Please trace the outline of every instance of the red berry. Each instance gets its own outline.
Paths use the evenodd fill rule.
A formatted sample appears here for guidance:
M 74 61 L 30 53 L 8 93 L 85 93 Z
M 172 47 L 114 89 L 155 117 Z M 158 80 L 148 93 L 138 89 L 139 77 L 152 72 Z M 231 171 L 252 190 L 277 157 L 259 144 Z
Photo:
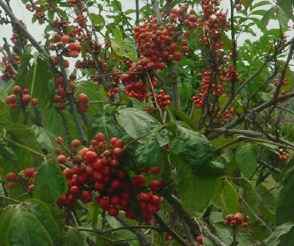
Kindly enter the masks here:
M 38 104 L 39 103 L 37 98 L 32 98 L 31 103 L 32 107 L 36 107 Z
M 70 192 L 74 194 L 76 194 L 80 192 L 80 190 L 78 186 L 73 186 L 70 188 Z
M 16 181 L 18 178 L 17 174 L 14 172 L 9 172 L 5 177 L 6 180 L 9 181 Z
M 149 169 L 149 173 L 152 174 L 160 174 L 161 170 L 160 167 L 152 167 L 150 168 Z
M 13 87 L 13 94 L 17 95 L 21 93 L 22 90 L 21 87 L 22 86 L 16 85 Z
M 28 178 L 34 177 L 36 174 L 35 168 L 31 167 L 33 168 L 26 168 L 24 171 L 24 176 Z
M 97 156 L 96 152 L 92 151 L 87 151 L 84 156 L 84 159 L 89 163 L 91 163 L 95 161 L 97 157 Z
M 31 101 L 31 96 L 28 94 L 23 94 L 22 98 L 22 102 L 25 106 L 26 105 Z
M 114 208 L 109 208 L 108 212 L 109 214 L 110 215 L 114 217 L 116 217 L 118 214 L 118 209 Z
M 79 147 L 81 145 L 81 141 L 78 139 L 74 139 L 71 143 L 71 147 L 75 149 Z
M 82 92 L 79 96 L 79 102 L 85 104 L 87 104 L 89 101 L 89 99 L 87 95 L 83 93 Z
M 144 187 L 145 185 L 145 176 L 143 175 L 136 175 L 138 176 L 134 176 L 132 179 L 132 182 L 134 186 L 139 187 Z
M 64 44 L 66 44 L 70 42 L 70 36 L 66 35 L 62 35 L 60 39 L 60 41 Z
M 152 180 L 150 184 L 150 189 L 154 192 L 155 192 L 162 188 L 163 184 L 162 181 L 156 180 Z
M 58 155 L 57 159 L 58 163 L 63 164 L 65 164 L 67 161 L 67 157 L 65 155 L 61 154 L 59 155 Z
M 81 200 L 85 203 L 87 203 L 91 201 L 92 199 L 92 193 L 89 191 L 83 191 L 81 195 Z
M 102 133 L 100 132 L 96 134 L 95 139 L 99 142 L 104 142 L 105 140 L 105 135 Z

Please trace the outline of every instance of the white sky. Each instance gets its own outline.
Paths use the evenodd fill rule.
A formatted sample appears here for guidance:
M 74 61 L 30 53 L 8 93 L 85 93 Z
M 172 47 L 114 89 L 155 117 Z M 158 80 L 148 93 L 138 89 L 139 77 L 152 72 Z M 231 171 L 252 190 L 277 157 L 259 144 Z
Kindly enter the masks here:
M 21 0 L 12 0 L 11 3 L 16 16 L 21 20 L 23 20 L 31 34 L 38 40 L 42 40 L 43 30 L 42 26 L 41 26 L 37 24 L 32 24 L 31 22 L 32 14 L 28 11 L 24 9 L 24 5 L 22 4 Z M 0 46 L 3 42 L 2 41 L 3 37 L 5 37 L 9 39 L 11 36 L 11 30 L 9 26 L 0 26 Z M 257 40 L 259 36 L 260 31 L 256 28 L 253 30 L 256 31 L 257 35 L 256 37 L 247 34 L 239 36 L 239 41 L 241 42 L 248 38 L 252 40 Z M 124 10 L 125 9 L 135 8 L 135 0 L 122 0 L 121 2 Z M 229 0 L 222 0 L 222 7 L 225 9 L 229 9 Z M 274 28 L 277 24 L 278 23 L 271 22 L 269 26 L 269 28 Z M 142 6 L 145 1 L 147 0 L 140 0 Z M 263 0 L 256 0 L 256 2 L 261 1 Z

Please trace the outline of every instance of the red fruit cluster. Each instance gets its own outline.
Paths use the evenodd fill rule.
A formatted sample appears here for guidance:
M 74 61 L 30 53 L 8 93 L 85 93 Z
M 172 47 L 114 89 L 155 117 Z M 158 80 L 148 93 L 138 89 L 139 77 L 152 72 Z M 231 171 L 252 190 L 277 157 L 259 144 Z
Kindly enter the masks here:
M 169 25 L 159 25 L 156 18 L 152 18 L 151 20 L 146 22 L 139 26 L 135 27 L 135 37 L 139 52 L 142 57 L 149 58 L 154 68 L 160 67 L 158 68 L 164 67 L 164 63 L 174 61 L 178 61 L 182 58 L 184 53 L 188 50 L 188 43 L 186 39 L 178 40 L 178 35 L 176 30 L 176 26 L 171 24 Z
M 18 103 L 22 106 L 25 107 L 31 104 L 32 107 L 36 107 L 38 104 L 38 99 L 34 98 L 33 99 L 29 93 L 29 90 L 18 85 L 16 85 L 13 87 L 12 94 L 8 95 L 5 100 L 7 105 L 11 108 L 16 108 Z
M 125 86 L 125 91 L 128 96 L 137 98 L 137 99 L 142 101 L 148 97 L 148 90 L 150 86 L 143 78 L 145 74 L 153 70 L 161 70 L 165 68 L 168 63 L 180 61 L 185 54 L 189 51 L 188 40 L 189 32 L 180 32 L 176 29 L 182 24 L 171 18 L 167 24 L 159 24 L 156 18 L 154 17 L 138 26 L 134 30 L 136 43 L 139 51 L 140 57 L 138 61 L 130 64 L 127 73 L 121 75 L 120 79 Z M 189 21 L 189 25 L 195 26 L 196 18 L 186 14 L 184 19 Z M 156 81 L 156 79 L 150 74 L 149 80 Z M 182 10 L 177 12 L 180 19 L 182 14 Z
M 19 184 L 24 185 L 26 189 L 28 192 L 32 192 L 34 187 L 34 181 L 37 174 L 37 172 L 35 168 L 33 167 L 29 167 L 19 172 L 19 174 L 18 174 L 15 172 L 10 172 L 6 174 L 5 178 L 6 184 L 5 182 L 5 187 L 8 189 L 12 189 L 16 187 L 18 183 Z
M 287 161 L 289 159 L 289 155 L 288 151 L 282 148 L 279 148 L 278 153 L 278 159 L 282 161 Z
M 201 233 L 199 236 L 198 234 L 195 238 L 195 240 L 197 244 L 197 246 L 203 246 L 204 244 L 204 237 Z
M 215 90 L 216 86 L 214 85 L 213 84 L 213 71 L 209 69 L 207 69 L 202 72 L 202 73 L 199 91 L 197 96 L 193 96 L 192 99 L 196 107 L 201 108 L 204 106 L 204 103 L 209 94 L 210 91 L 213 87 Z M 215 92 L 217 92 L 216 90 Z
M 15 78 L 16 72 L 14 67 L 20 63 L 20 59 L 19 56 L 15 55 L 9 55 L 9 57 L 3 57 L 1 61 L 2 71 L 3 75 L 1 76 L 0 77 L 1 80 L 7 81 Z M 1 46 L 0 48 L 1 50 Z
M 222 70 L 223 74 L 221 79 L 224 81 L 234 81 L 238 80 L 238 74 L 235 67 L 233 66 L 235 65 L 230 64 L 223 72 Z
M 54 80 L 55 89 L 55 93 L 56 93 L 53 99 L 54 103 L 55 103 L 57 108 L 61 110 L 62 110 L 65 108 L 66 96 L 66 90 L 64 81 L 64 77 L 60 74 L 61 75 L 57 75 Z
M 228 108 L 225 112 L 224 111 L 222 115 L 219 115 L 219 118 L 222 123 L 226 123 L 232 120 L 235 114 L 235 108 L 233 107 Z
M 159 211 L 162 198 L 154 193 L 163 187 L 162 181 L 153 180 L 148 186 L 143 174 L 130 177 L 120 164 L 120 159 L 124 151 L 125 146 L 121 139 L 114 137 L 107 141 L 103 133 L 98 133 L 92 141 L 90 146 L 82 148 L 81 144 L 79 140 L 73 140 L 69 147 L 73 153 L 70 158 L 63 154 L 58 154 L 57 161 L 64 166 L 68 166 L 63 172 L 68 182 L 68 192 L 60 197 L 57 203 L 61 206 L 73 206 L 76 201 L 80 200 L 85 203 L 95 200 L 102 209 L 112 216 L 117 216 L 120 211 L 124 211 L 127 217 L 132 218 L 140 218 L 137 212 L 133 211 L 132 202 L 136 202 L 141 212 L 141 216 L 146 222 L 150 222 L 154 213 Z M 158 171 L 155 167 L 153 173 Z
M 228 217 L 227 215 L 225 219 L 225 223 L 226 225 L 235 226 L 239 226 L 244 227 L 248 226 L 248 217 L 239 212 L 236 212 L 238 213 L 228 215 Z
M 60 49 L 64 51 L 65 51 L 65 55 L 69 57 L 78 57 L 81 51 L 81 46 L 79 41 L 75 41 L 76 39 L 75 34 L 74 32 L 70 32 L 69 34 L 62 33 L 56 34 L 55 35 L 50 41 L 50 49 L 54 50 L 56 51 Z M 59 64 L 59 60 L 55 58 L 53 58 L 53 64 Z
M 170 105 L 171 103 L 171 99 L 170 95 L 167 94 L 164 90 L 160 90 L 159 94 L 156 95 L 156 100 L 160 108 L 164 109 Z
M 180 5 L 180 6 L 173 9 L 171 11 L 169 15 L 170 18 L 172 22 L 179 22 L 179 24 L 183 24 L 189 28 L 194 28 L 199 26 L 199 21 L 197 17 L 193 11 L 188 12 L 188 6 L 186 5 Z
M 234 81 L 238 79 L 238 75 L 234 66 L 230 64 L 225 70 L 224 66 L 225 62 L 225 57 L 223 47 L 222 38 L 222 34 L 227 30 L 228 26 L 225 14 L 219 10 L 219 0 L 202 0 L 201 4 L 203 11 L 203 15 L 202 19 L 199 19 L 201 31 L 203 32 L 201 40 L 204 45 L 208 47 L 212 58 L 214 60 L 214 64 L 207 68 L 202 72 L 202 76 L 199 89 L 197 95 L 193 96 L 192 99 L 196 107 L 201 108 L 204 106 L 210 95 L 215 97 L 219 97 L 225 93 L 224 84 L 225 81 Z
M 34 13 L 34 18 L 41 24 L 43 24 L 45 20 L 45 12 L 43 7 L 39 5 L 35 2 L 30 0 L 31 4 L 26 4 L 26 9 L 29 10 L 29 11 Z
M 79 94 L 77 102 L 79 112 L 83 113 L 87 111 L 89 107 L 89 99 L 87 95 L 83 93 Z

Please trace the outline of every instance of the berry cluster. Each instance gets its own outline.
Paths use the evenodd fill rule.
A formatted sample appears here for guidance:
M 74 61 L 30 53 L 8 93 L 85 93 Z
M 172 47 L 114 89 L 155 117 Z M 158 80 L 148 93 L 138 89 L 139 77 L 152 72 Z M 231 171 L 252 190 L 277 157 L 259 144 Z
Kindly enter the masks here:
M 5 100 L 7 105 L 11 108 L 15 108 L 19 105 L 23 107 L 27 107 L 30 103 L 32 107 L 36 107 L 38 104 L 38 99 L 36 98 L 32 98 L 30 94 L 29 93 L 29 89 L 21 87 L 22 86 L 16 85 L 13 87 L 12 94 L 8 95 Z
M 54 77 L 56 78 L 54 80 L 55 90 L 56 95 L 55 93 L 53 100 L 56 105 L 56 107 L 60 110 L 64 110 L 65 106 L 66 98 L 66 90 L 64 82 L 64 78 L 61 74 Z
M 35 19 L 41 24 L 43 24 L 45 20 L 45 12 L 43 7 L 32 1 L 31 0 L 31 4 L 26 4 L 26 9 L 31 12 L 34 13 L 34 15 L 33 13 Z
M 159 94 L 156 95 L 156 100 L 160 108 L 164 109 L 170 105 L 171 103 L 171 99 L 170 95 L 167 94 L 164 90 L 160 90 Z
M 195 239 L 195 240 L 197 244 L 197 246 L 203 246 L 204 244 L 204 237 L 201 233 L 200 235 L 197 235 Z
M 188 43 L 186 39 L 178 40 L 178 35 L 176 30 L 176 26 L 171 24 L 169 25 L 162 25 L 158 24 L 156 18 L 152 18 L 151 20 L 146 22 L 139 26 L 135 27 L 135 37 L 138 49 L 142 57 L 149 58 L 153 62 L 155 67 L 159 67 L 164 66 L 160 63 L 165 63 L 173 61 L 179 61 L 183 57 L 183 53 L 189 50 Z
M 231 107 L 224 112 L 223 113 L 222 115 L 219 115 L 219 118 L 223 124 L 229 122 L 234 117 L 235 113 L 235 108 L 233 107 Z
M 24 185 L 27 191 L 28 192 L 32 192 L 34 188 L 34 183 L 35 177 L 37 174 L 37 172 L 35 168 L 34 167 L 30 167 L 20 171 L 18 174 L 15 172 L 10 172 L 6 174 L 5 179 L 6 183 L 5 184 L 5 188 L 10 189 L 12 189 L 16 187 L 18 183 L 19 184 Z
M 89 106 L 89 99 L 87 95 L 83 93 L 79 94 L 77 102 L 78 107 L 78 111 L 82 113 L 86 112 L 88 110 Z
M 187 14 L 187 8 L 181 8 L 177 9 L 176 8 L 166 24 L 159 24 L 155 17 L 134 28 L 135 39 L 140 56 L 138 61 L 129 64 L 127 73 L 121 75 L 120 79 L 125 86 L 125 91 L 128 96 L 137 98 L 139 100 L 145 100 L 148 96 L 148 84 L 145 80 L 144 74 L 149 73 L 152 81 L 157 80 L 149 72 L 153 70 L 162 70 L 166 67 L 168 63 L 180 61 L 189 50 L 188 42 L 189 32 L 179 32 L 178 28 L 183 22 L 191 27 L 195 27 L 197 20 L 196 15 L 192 14 Z
M 282 148 L 279 148 L 278 153 L 278 159 L 282 161 L 287 161 L 289 158 L 289 153 L 287 152 L 288 151 Z
M 238 213 L 227 215 L 229 216 L 226 216 L 225 220 L 225 224 L 228 225 L 233 226 L 244 227 L 248 226 L 248 217 L 239 212 L 236 212 Z
M 63 52 L 64 50 L 64 55 L 68 56 L 69 57 L 74 57 L 74 58 L 79 56 L 81 50 L 81 46 L 79 41 L 76 41 L 76 39 L 74 35 L 76 33 L 72 32 L 71 31 L 70 35 L 64 34 L 56 34 L 52 39 L 50 43 L 50 49 L 53 50 L 57 51 L 61 49 Z M 55 58 L 53 61 L 58 64 L 59 60 Z
M 181 5 L 178 7 L 174 7 L 176 8 L 172 9 L 169 15 L 170 18 L 173 23 L 179 22 L 177 23 L 182 24 L 183 24 L 189 28 L 189 29 L 194 28 L 199 26 L 199 21 L 193 10 L 192 9 L 189 13 L 188 10 L 188 6 L 186 5 Z
M 0 77 L 1 80 L 7 81 L 11 79 L 15 78 L 16 74 L 16 72 L 14 66 L 18 65 L 20 63 L 20 59 L 19 56 L 13 55 L 12 54 L 9 58 L 7 57 L 3 57 L 1 62 L 1 66 L 3 67 L 2 71 L 3 75 L 1 76 Z
M 158 168 L 153 168 L 145 170 L 145 174 L 131 176 L 120 166 L 120 160 L 125 148 L 123 141 L 121 139 L 114 137 L 107 141 L 103 133 L 98 133 L 92 141 L 88 148 L 81 146 L 80 140 L 73 140 L 70 146 L 72 153 L 70 157 L 62 153 L 58 155 L 57 160 L 62 166 L 66 167 L 63 172 L 68 182 L 68 192 L 60 197 L 57 203 L 61 206 L 73 206 L 78 199 L 85 203 L 95 200 L 100 207 L 112 216 L 117 216 L 120 211 L 124 211 L 128 218 L 141 218 L 148 223 L 152 220 L 154 213 L 159 211 L 162 198 L 155 193 L 163 187 L 163 182 L 158 180 L 152 180 L 148 186 L 147 181 L 145 175 L 158 173 Z M 139 215 L 133 208 L 137 206 L 140 211 Z

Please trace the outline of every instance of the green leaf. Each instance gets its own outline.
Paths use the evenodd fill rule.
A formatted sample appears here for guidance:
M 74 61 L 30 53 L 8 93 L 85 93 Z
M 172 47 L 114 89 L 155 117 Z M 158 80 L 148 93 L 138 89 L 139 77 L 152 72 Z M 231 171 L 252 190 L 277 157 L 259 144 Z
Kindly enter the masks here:
M 52 73 L 50 71 L 48 62 L 38 57 L 35 61 L 29 73 L 31 73 L 32 77 L 29 81 L 30 92 L 33 97 L 37 98 L 41 107 L 48 107 L 48 106 L 51 101 L 52 95 L 50 92 L 49 82 L 52 77 Z
M 90 15 L 89 16 L 91 20 L 95 27 L 96 28 L 99 30 L 101 30 L 105 25 L 105 21 L 102 15 L 94 14 L 95 13 L 90 13 Z
M 284 12 L 288 19 L 289 21 L 289 19 L 293 19 L 294 15 L 294 4 L 293 0 L 278 0 L 277 3 L 279 6 Z
M 251 177 L 254 173 L 257 167 L 256 152 L 253 145 L 249 144 L 244 144 L 246 145 L 242 145 L 236 152 L 235 156 L 236 162 L 242 174 L 246 177 Z
M 278 246 L 291 245 L 289 244 L 281 244 L 282 241 L 284 236 L 290 232 L 294 226 L 294 224 L 290 223 L 285 223 L 275 228 L 274 232 L 272 232 L 270 236 L 264 241 L 265 245 L 270 246 Z
M 38 172 L 35 183 L 35 188 L 33 193 L 33 197 L 49 203 L 55 203 L 61 194 L 65 193 L 67 191 L 67 187 L 65 179 L 61 172 L 60 168 L 54 163 L 52 163 L 44 162 Z
M 86 244 L 84 236 L 82 235 L 80 231 L 79 231 L 74 228 L 69 228 L 67 232 L 65 233 L 64 238 L 64 242 L 63 246 L 85 246 L 89 244 Z
M 0 228 L 4 228 L 4 230 L 1 229 L 0 234 L 0 244 L 4 246 L 54 246 L 53 242 L 48 232 L 40 222 L 35 215 L 27 211 L 20 206 L 8 209 L 8 211 L 4 210 L 0 218 Z M 1 217 L 4 216 L 4 219 Z
M 234 213 L 238 211 L 239 211 L 239 197 L 236 188 L 233 183 L 226 179 L 224 179 L 223 184 L 221 190 L 219 194 L 219 198 L 221 206 L 222 209 L 225 215 Z
M 186 165 L 192 168 L 194 175 L 201 171 L 202 167 L 205 169 L 209 167 L 212 160 L 215 156 L 215 150 L 206 137 L 201 134 L 197 132 L 184 127 L 178 125 L 177 128 L 176 135 L 173 140 L 171 144 L 171 153 L 176 156 L 180 156 L 184 160 Z
M 148 135 L 148 133 L 149 133 L 156 128 L 160 128 L 160 122 L 158 121 L 146 112 L 133 108 L 126 108 L 118 111 L 117 120 L 120 126 L 126 131 L 129 136 L 135 139 L 138 139 Z
M 54 150 L 53 143 L 54 136 L 46 129 L 42 127 L 34 126 L 33 125 L 33 129 L 37 138 L 38 143 L 40 144 L 41 148 L 51 152 Z
M 294 200 L 293 196 L 294 184 L 294 170 L 292 169 L 286 176 L 283 183 L 283 186 L 279 194 L 277 209 L 276 214 L 276 218 L 277 224 L 282 224 L 288 222 L 294 222 Z
M 115 28 L 113 32 L 113 38 L 111 41 L 111 46 L 113 50 L 118 56 L 127 58 L 133 61 L 137 60 L 137 56 L 136 45 L 133 39 L 127 38 L 123 38 L 122 32 L 117 28 Z
M 240 3 L 247 8 L 250 7 L 253 1 L 254 0 L 240 0 Z
M 158 164 L 160 160 L 161 149 L 159 144 L 157 141 L 156 136 L 152 134 L 153 135 L 149 136 L 145 142 L 141 144 L 140 143 L 138 147 L 136 150 L 136 158 L 138 163 L 145 167 L 158 165 Z
M 51 210 L 49 206 L 45 203 L 39 200 L 34 199 L 27 201 L 29 202 L 28 207 L 29 212 L 30 212 L 35 215 L 42 224 L 46 229 L 50 235 L 53 240 L 54 244 L 56 245 L 60 244 L 61 240 L 61 229 L 58 224 L 54 218 Z
M 198 212 L 202 213 L 207 207 L 213 199 L 216 194 L 217 188 L 219 184 L 219 179 L 215 176 L 195 176 L 192 171 L 191 167 L 187 166 L 183 161 L 177 161 L 177 189 L 181 199 L 185 208 L 189 209 L 192 213 Z

